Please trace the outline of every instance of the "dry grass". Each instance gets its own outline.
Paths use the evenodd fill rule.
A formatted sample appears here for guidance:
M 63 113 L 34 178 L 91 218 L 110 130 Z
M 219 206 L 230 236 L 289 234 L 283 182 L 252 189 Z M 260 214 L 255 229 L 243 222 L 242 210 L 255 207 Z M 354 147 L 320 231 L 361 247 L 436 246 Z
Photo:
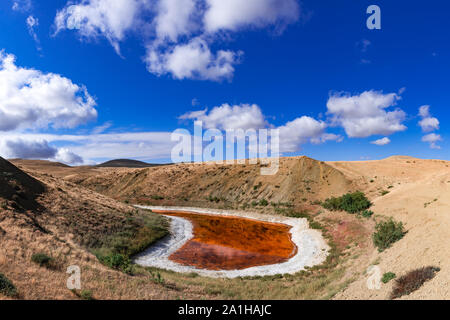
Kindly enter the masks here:
M 125 253 L 131 254 L 166 234 L 165 218 L 138 210 L 91 191 L 84 189 L 42 173 L 35 173 L 33 178 L 14 168 L 2 166 L 2 174 L 7 177 L 8 184 L 13 183 L 20 185 L 24 180 L 35 181 L 46 189 L 43 193 L 36 194 L 35 200 L 40 210 L 15 209 L 9 201 L 5 207 L 0 209 L 0 272 L 16 286 L 19 299 L 80 299 L 65 287 L 67 279 L 66 268 L 72 264 L 81 267 L 81 273 L 83 290 L 89 290 L 96 299 L 153 299 L 198 298 L 205 295 L 192 291 L 180 293 L 174 286 L 157 284 L 150 273 L 143 272 L 130 276 L 103 266 L 91 252 L 93 248 L 103 248 L 114 245 L 128 248 Z M 53 259 L 59 268 L 48 268 L 44 264 L 32 262 L 32 257 L 40 253 L 44 253 Z M 9 298 L 0 292 L 0 299 Z M 0 197 L 0 202 L 7 199 Z M 7 184 L 2 180 L 2 186 Z

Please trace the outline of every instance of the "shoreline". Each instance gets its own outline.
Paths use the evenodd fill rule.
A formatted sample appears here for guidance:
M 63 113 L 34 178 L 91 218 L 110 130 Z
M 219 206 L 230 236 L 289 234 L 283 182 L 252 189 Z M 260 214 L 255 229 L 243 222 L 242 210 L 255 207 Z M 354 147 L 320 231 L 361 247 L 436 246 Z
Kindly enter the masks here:
M 267 276 L 279 274 L 293 274 L 303 270 L 308 267 L 320 264 L 325 261 L 328 254 L 329 247 L 319 231 L 310 229 L 306 219 L 302 219 L 247 212 L 231 210 L 209 209 L 202 208 L 182 207 L 145 206 L 135 205 L 136 208 L 164 211 L 181 211 L 196 214 L 204 214 L 246 218 L 259 221 L 284 224 L 290 226 L 291 240 L 297 248 L 297 253 L 285 262 L 276 264 L 257 266 L 239 270 L 226 270 L 220 271 L 201 269 L 195 267 L 182 265 L 169 260 L 169 256 L 180 248 L 188 241 L 193 238 L 193 227 L 190 221 L 179 217 L 167 216 L 171 221 L 171 235 L 160 241 L 136 256 L 133 260 L 136 264 L 147 267 L 155 267 L 182 273 L 190 273 L 194 272 L 202 276 L 221 278 L 233 278 L 249 276 Z

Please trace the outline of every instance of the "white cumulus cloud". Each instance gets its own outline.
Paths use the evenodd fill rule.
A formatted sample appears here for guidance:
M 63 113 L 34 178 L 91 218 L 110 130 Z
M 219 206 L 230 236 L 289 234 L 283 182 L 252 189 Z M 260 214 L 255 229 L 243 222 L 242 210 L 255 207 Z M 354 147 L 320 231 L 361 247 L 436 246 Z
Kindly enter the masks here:
M 204 127 L 208 129 L 216 129 L 223 130 L 232 129 L 230 130 L 239 129 L 245 130 L 250 129 L 260 129 L 266 127 L 267 123 L 263 114 L 258 105 L 252 104 L 254 105 L 246 104 L 236 105 L 232 106 L 228 104 L 223 104 L 223 105 L 215 107 L 209 112 L 207 110 L 190 112 L 180 117 L 180 119 L 190 119 L 203 122 Z
M 419 114 L 422 119 L 419 123 L 418 123 L 421 128 L 423 132 L 429 132 L 437 130 L 439 130 L 440 126 L 440 121 L 436 118 L 431 116 L 430 111 L 430 106 L 428 105 L 424 105 L 419 108 Z
M 207 9 L 204 17 L 205 29 L 209 32 L 216 32 L 220 30 L 230 30 L 235 31 L 240 28 L 249 26 L 262 27 L 267 25 L 292 23 L 298 20 L 300 11 L 299 5 L 296 0 L 225 0 L 206 0 Z
M 375 145 L 382 146 L 389 144 L 392 141 L 387 137 L 386 137 L 370 142 Z
M 431 132 L 440 129 L 440 124 L 439 120 L 431 115 L 430 110 L 430 105 L 424 105 L 419 108 L 419 115 L 422 119 L 418 123 L 421 128 L 423 132 Z M 436 143 L 443 140 L 439 134 L 432 133 L 426 135 L 422 137 L 422 142 L 426 142 L 430 144 L 430 148 L 435 149 L 441 149 L 441 147 Z
M 177 42 L 179 36 L 189 34 L 198 27 L 198 23 L 195 22 L 193 18 L 196 13 L 196 0 L 160 0 L 157 5 L 157 14 L 155 20 L 155 26 L 156 34 L 159 39 L 167 38 L 174 42 Z
M 422 137 L 422 141 L 425 142 L 429 143 L 431 149 L 441 149 L 441 147 L 436 143 L 443 140 L 441 136 L 437 134 L 433 133 L 432 133 Z
M 55 19 L 56 33 L 64 29 L 78 30 L 79 34 L 83 37 L 90 38 L 94 38 L 102 35 L 107 38 L 118 54 L 120 54 L 120 47 L 119 43 L 125 38 L 126 33 L 134 27 L 148 2 L 147 0 L 82 0 L 76 4 L 69 2 L 62 10 L 58 11 Z
M 322 137 L 325 138 L 323 135 L 327 126 L 325 122 L 316 120 L 316 119 L 306 116 L 302 116 L 292 121 L 288 122 L 284 125 L 277 128 L 279 130 L 280 152 L 295 152 L 300 149 L 300 145 L 310 141 L 318 143 Z M 328 136 L 329 139 L 332 136 Z
M 67 2 L 66 6 L 57 12 L 55 20 L 56 34 L 65 29 L 77 30 L 82 38 L 95 38 L 101 36 L 105 37 L 120 56 L 120 43 L 132 32 L 142 38 L 147 50 L 145 60 L 149 72 L 159 76 L 168 74 L 177 79 L 191 79 L 217 81 L 232 78 L 242 52 L 238 50 L 233 51 L 224 49 L 211 50 L 212 44 L 223 38 L 222 32 L 238 32 L 247 27 L 260 28 L 274 25 L 279 31 L 288 24 L 298 21 L 300 14 L 300 6 L 297 0 L 229 0 L 225 1 L 207 0 L 77 0 Z
M 57 74 L 41 72 L 37 70 L 19 67 L 15 63 L 15 57 L 0 50 L 0 131 L 9 131 L 19 129 L 29 129 L 46 128 L 50 126 L 54 128 L 72 128 L 97 118 L 97 113 L 94 100 L 89 94 L 86 89 L 75 84 L 69 79 Z
M 189 43 L 177 45 L 164 51 L 159 48 L 149 48 L 146 59 L 149 71 L 157 75 L 170 74 L 176 79 L 195 79 L 219 81 L 225 79 L 230 79 L 234 73 L 234 65 L 238 63 L 240 54 L 230 51 L 219 50 L 216 54 L 212 53 L 206 41 L 200 38 L 194 38 Z
M 68 149 L 66 148 L 60 148 L 55 155 L 54 158 L 56 161 L 72 165 L 78 164 L 82 164 L 84 162 L 82 158 Z
M 241 129 L 245 131 L 251 129 L 255 130 L 267 128 L 278 129 L 279 131 L 280 152 L 286 153 L 299 151 L 302 144 L 310 142 L 315 144 L 324 143 L 328 141 L 342 141 L 342 136 L 326 132 L 327 125 L 324 121 L 320 121 L 308 116 L 303 116 L 278 127 L 273 126 L 267 121 L 265 116 L 258 105 L 254 104 L 242 104 L 232 106 L 228 104 L 224 104 L 220 106 L 214 107 L 211 111 L 205 110 L 190 112 L 180 117 L 180 119 L 191 119 L 195 121 L 202 121 L 204 127 L 208 129 L 228 130 L 236 130 Z
M 345 93 L 340 93 L 331 95 L 327 103 L 327 114 L 330 115 L 332 124 L 338 126 L 342 126 L 349 137 L 354 138 L 362 138 L 374 135 L 389 135 L 397 132 L 406 130 L 408 128 L 402 123 L 406 117 L 405 111 L 397 109 L 390 111 L 386 109 L 395 106 L 401 97 L 395 93 L 386 94 L 376 91 L 367 91 L 357 95 L 352 95 Z
M 32 4 L 31 0 L 15 0 L 17 1 L 13 1 L 12 10 L 22 12 L 27 12 L 31 10 L 32 8 Z

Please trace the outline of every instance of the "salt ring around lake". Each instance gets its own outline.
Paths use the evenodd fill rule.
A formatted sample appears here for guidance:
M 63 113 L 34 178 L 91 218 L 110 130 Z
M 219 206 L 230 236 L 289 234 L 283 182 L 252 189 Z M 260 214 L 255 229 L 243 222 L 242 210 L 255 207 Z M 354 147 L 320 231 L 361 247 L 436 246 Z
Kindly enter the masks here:
M 170 235 L 166 237 L 134 257 L 134 263 L 143 266 L 160 268 L 182 273 L 196 273 L 202 276 L 231 278 L 251 276 L 267 276 L 279 274 L 293 274 L 324 262 L 328 253 L 329 248 L 320 231 L 310 229 L 306 219 L 277 216 L 239 211 L 183 207 L 141 206 L 135 206 L 144 209 L 148 209 L 165 215 L 171 220 Z M 195 242 L 194 237 L 195 232 L 193 223 L 185 217 L 174 216 L 173 213 L 184 213 L 184 216 L 190 215 L 204 215 L 222 217 L 231 217 L 247 219 L 254 222 L 256 221 L 285 226 L 290 234 L 290 240 L 294 249 L 288 257 L 279 263 L 258 265 L 245 268 L 237 268 L 233 270 L 211 270 L 211 268 L 201 268 L 195 260 L 191 263 L 179 263 L 183 257 L 180 253 Z

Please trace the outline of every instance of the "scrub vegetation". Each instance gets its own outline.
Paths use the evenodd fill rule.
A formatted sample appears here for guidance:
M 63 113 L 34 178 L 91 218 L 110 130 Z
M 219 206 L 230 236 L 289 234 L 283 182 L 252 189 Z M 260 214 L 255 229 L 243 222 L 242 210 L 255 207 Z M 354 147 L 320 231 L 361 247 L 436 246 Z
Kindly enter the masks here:
M 17 290 L 13 283 L 7 278 L 4 274 L 0 273 L 0 294 L 4 295 L 8 297 L 13 297 L 17 295 Z
M 411 293 L 417 290 L 426 282 L 434 278 L 436 273 L 440 271 L 440 268 L 434 267 L 429 266 L 411 271 L 405 275 L 396 280 L 391 296 L 391 299 L 395 299 Z
M 359 213 L 371 207 L 371 203 L 362 192 L 356 192 L 352 193 L 348 193 L 340 197 L 334 197 L 326 199 L 322 204 L 323 208 L 333 211 L 345 211 L 352 214 Z
M 121 270 L 127 273 L 132 273 L 132 266 L 130 260 L 132 256 L 144 250 L 155 242 L 169 234 L 169 224 L 166 218 L 162 216 L 146 210 L 142 211 L 137 210 L 132 216 L 126 218 L 122 227 L 116 232 L 98 239 L 98 245 L 91 248 L 92 251 L 102 263 L 112 268 Z
M 390 220 L 379 222 L 375 227 L 375 232 L 373 235 L 373 242 L 380 252 L 381 252 L 390 247 L 394 243 L 403 238 L 405 234 L 404 227 L 402 222 L 397 222 L 392 219 L 388 219 Z

